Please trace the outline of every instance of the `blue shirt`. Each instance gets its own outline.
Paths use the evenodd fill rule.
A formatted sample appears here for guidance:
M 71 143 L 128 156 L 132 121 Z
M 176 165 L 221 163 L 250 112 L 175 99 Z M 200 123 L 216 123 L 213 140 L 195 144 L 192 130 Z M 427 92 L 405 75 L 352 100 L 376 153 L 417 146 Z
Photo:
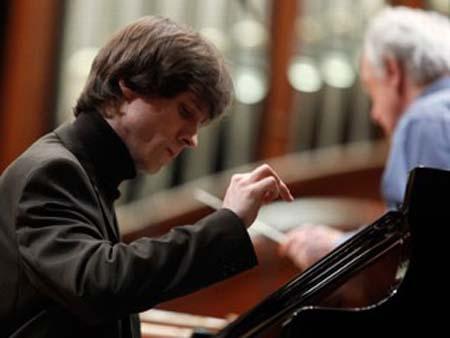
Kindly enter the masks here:
M 389 209 L 398 209 L 402 203 L 409 173 L 414 167 L 423 166 L 445 169 L 450 169 L 450 75 L 437 80 L 423 90 L 421 95 L 415 99 L 399 120 L 393 134 L 389 155 L 383 175 L 381 189 L 383 197 Z M 335 244 L 340 244 L 352 236 L 357 231 L 351 231 L 343 235 Z
M 414 167 L 423 166 L 444 169 L 450 169 L 450 75 L 437 80 L 427 87 L 420 96 L 416 98 L 400 119 L 394 131 L 389 155 L 383 175 L 381 190 L 387 206 L 391 209 L 397 209 L 402 203 L 409 173 Z

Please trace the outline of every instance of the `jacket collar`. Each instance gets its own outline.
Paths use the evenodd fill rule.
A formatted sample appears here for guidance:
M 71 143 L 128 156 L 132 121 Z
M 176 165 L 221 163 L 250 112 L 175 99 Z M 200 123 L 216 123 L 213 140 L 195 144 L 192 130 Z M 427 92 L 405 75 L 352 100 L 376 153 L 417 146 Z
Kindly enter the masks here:
M 136 169 L 130 154 L 126 146 L 117 134 L 99 113 L 95 111 L 90 111 L 79 114 L 75 121 L 60 127 L 55 131 L 65 145 L 77 158 L 89 174 L 99 186 L 100 190 L 104 191 L 109 199 L 113 200 L 117 199 L 120 195 L 118 187 L 121 182 L 136 176 Z

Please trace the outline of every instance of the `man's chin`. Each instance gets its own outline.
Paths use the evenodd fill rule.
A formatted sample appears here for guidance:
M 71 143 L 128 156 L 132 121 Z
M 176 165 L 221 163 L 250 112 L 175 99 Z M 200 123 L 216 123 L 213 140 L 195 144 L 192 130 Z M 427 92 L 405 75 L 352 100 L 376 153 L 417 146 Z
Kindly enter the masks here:
M 146 171 L 147 174 L 155 174 L 159 172 L 163 166 L 162 165 L 157 167 L 148 168 Z

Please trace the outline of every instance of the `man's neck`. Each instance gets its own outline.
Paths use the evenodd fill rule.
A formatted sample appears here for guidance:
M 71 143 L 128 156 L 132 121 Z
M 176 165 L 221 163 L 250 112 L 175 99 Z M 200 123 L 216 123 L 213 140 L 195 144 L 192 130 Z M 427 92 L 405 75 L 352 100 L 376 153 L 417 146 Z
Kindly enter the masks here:
M 420 85 L 416 83 L 415 83 L 409 78 L 407 78 L 405 82 L 405 93 L 403 105 L 403 111 L 405 111 L 416 98 L 421 95 L 427 85 Z

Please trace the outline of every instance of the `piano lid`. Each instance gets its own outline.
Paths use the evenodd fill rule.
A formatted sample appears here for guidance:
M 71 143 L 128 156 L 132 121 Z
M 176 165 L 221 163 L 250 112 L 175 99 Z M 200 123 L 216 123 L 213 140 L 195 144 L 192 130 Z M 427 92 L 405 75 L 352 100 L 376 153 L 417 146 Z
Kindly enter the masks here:
M 367 308 L 358 309 L 360 324 L 363 319 L 376 328 L 376 323 L 391 318 L 393 314 L 402 312 L 412 313 L 413 302 L 430 302 L 430 298 L 422 296 L 433 289 L 433 284 L 423 277 L 423 271 L 430 273 L 429 264 L 424 264 L 423 256 L 427 255 L 430 247 L 441 252 L 440 246 L 435 246 L 429 233 L 435 233 L 426 227 L 430 221 L 440 226 L 449 224 L 444 196 L 450 192 L 450 172 L 431 168 L 416 168 L 411 172 L 403 205 L 400 211 L 389 211 L 379 219 L 363 229 L 303 273 L 293 279 L 219 332 L 215 337 L 247 337 L 254 336 L 275 325 L 280 324 L 287 326 L 291 325 L 289 337 L 298 336 L 302 331 L 302 313 L 315 310 L 321 299 L 356 273 L 373 262 L 378 258 L 406 241 L 412 240 L 412 245 L 409 267 L 401 284 L 389 294 L 386 300 Z M 317 312 L 320 318 L 315 321 L 320 325 L 314 328 L 315 332 L 320 331 L 336 334 L 337 327 L 346 327 L 342 324 L 349 315 L 342 320 L 342 311 L 337 315 L 336 309 L 332 309 L 325 317 L 322 310 Z M 327 321 L 337 324 L 333 318 L 339 318 L 340 322 L 337 326 L 327 326 Z M 317 316 L 313 313 L 311 318 Z

